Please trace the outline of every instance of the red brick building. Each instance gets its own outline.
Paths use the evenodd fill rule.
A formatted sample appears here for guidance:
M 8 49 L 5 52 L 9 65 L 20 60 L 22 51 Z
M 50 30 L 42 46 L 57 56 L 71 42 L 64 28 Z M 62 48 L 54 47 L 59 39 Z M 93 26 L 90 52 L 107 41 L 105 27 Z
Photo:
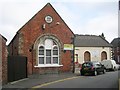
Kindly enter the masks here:
M 64 21 L 55 10 L 50 3 L 48 3 L 23 26 L 17 33 L 12 40 L 9 45 L 9 55 L 15 55 L 26 56 L 28 59 L 27 66 L 28 74 L 40 73 L 41 74 L 48 73 L 65 72 L 70 71 L 74 68 L 72 68 L 73 64 L 72 65 L 73 57 L 73 42 L 74 34 Z
M 116 62 L 116 63 L 120 64 L 120 37 L 116 38 L 114 38 L 111 43 L 113 46 L 113 57 L 112 57 Z
M 0 83 L 3 84 L 7 83 L 7 50 L 6 43 L 7 39 L 5 38 L 0 34 Z

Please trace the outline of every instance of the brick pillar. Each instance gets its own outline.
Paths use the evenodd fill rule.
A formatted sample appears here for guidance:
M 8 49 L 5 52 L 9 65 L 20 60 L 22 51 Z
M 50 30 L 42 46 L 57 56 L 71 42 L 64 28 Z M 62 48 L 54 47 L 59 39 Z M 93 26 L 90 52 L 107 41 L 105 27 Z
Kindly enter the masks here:
M 7 53 L 6 40 L 7 42 L 6 38 L 4 38 L 1 34 L 0 37 L 0 86 L 3 86 L 2 85 L 7 83 Z M 0 87 L 0 88 L 1 88 L 2 87 Z
M 6 40 L 4 39 L 2 39 L 2 85 L 7 83 L 7 53 Z

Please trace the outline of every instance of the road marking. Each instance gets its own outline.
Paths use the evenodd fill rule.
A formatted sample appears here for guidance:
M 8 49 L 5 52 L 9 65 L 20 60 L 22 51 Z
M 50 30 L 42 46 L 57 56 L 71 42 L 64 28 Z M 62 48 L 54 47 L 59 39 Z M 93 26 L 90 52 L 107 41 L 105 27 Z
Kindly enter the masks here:
M 72 78 L 67 78 L 55 81 L 46 83 L 44 84 L 39 85 L 31 87 L 34 88 L 39 88 L 52 84 L 65 81 L 68 80 L 75 79 L 76 78 L 80 78 L 78 77 L 70 77 Z
M 27 78 L 23 79 L 21 79 L 16 81 L 10 82 L 10 84 L 14 84 L 19 82 L 29 79 Z

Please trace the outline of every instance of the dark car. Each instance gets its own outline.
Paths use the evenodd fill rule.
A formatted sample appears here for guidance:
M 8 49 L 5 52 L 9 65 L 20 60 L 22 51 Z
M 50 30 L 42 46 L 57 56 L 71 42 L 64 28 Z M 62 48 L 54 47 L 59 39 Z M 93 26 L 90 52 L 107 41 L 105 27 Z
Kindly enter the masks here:
M 86 62 L 82 64 L 80 71 L 81 75 L 90 74 L 95 75 L 95 76 L 99 74 L 101 72 L 105 73 L 106 71 L 105 66 L 104 68 L 104 64 L 103 66 L 100 62 L 95 61 L 93 62 L 88 61 L 90 62 Z

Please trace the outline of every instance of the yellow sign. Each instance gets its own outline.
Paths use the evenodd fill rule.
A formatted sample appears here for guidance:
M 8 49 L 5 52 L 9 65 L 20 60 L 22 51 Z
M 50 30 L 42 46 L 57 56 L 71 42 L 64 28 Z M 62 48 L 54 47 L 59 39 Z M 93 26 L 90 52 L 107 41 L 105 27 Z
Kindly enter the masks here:
M 64 44 L 64 50 L 73 50 L 73 44 Z

